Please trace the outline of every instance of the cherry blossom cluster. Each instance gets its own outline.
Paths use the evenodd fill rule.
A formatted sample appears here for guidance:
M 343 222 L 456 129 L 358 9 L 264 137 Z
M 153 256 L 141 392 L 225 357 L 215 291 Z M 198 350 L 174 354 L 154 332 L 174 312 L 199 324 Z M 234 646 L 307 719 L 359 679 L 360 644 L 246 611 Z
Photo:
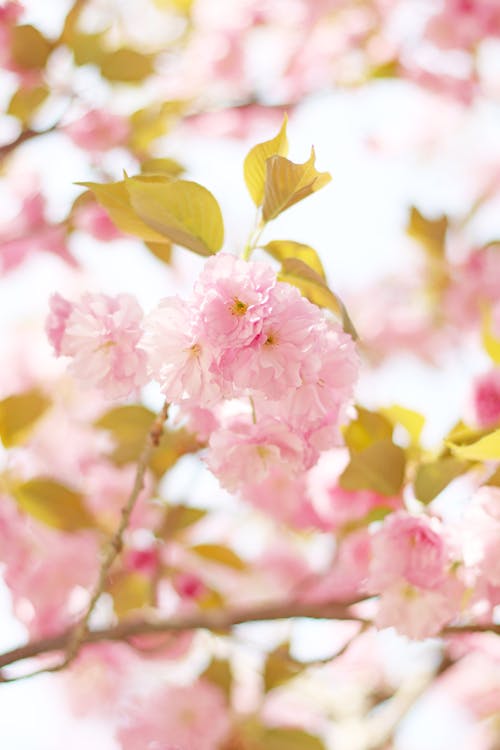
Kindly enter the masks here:
M 112 399 L 127 396 L 147 381 L 146 369 L 160 384 L 167 401 L 181 406 L 195 423 L 210 424 L 207 463 L 224 487 L 232 491 L 264 481 L 274 471 L 286 471 L 291 477 L 315 465 L 321 451 L 340 443 L 339 426 L 345 418 L 359 367 L 354 342 L 332 319 L 302 296 L 297 288 L 277 280 L 275 270 L 264 262 L 247 262 L 226 253 L 209 259 L 195 284 L 192 299 L 166 298 L 144 320 L 137 302 L 127 294 L 112 298 L 97 294 L 86 294 L 78 304 L 70 303 L 59 295 L 53 295 L 46 331 L 57 355 L 71 356 L 70 371 L 79 379 L 97 387 Z

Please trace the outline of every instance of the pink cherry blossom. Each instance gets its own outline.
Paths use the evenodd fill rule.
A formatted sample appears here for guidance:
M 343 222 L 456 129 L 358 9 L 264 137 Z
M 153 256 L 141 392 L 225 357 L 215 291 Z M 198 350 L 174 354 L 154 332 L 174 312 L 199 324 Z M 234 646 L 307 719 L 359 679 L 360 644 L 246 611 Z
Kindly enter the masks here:
M 128 140 L 130 128 L 126 118 L 120 116 L 104 110 L 96 109 L 89 111 L 79 119 L 65 126 L 63 130 L 78 147 L 93 152 L 106 151 L 114 147 L 124 145 Z
M 264 418 L 255 424 L 241 420 L 237 420 L 213 433 L 210 438 L 208 451 L 205 459 L 210 469 L 218 478 L 222 486 L 233 492 L 246 484 L 265 480 L 275 467 L 283 467 L 293 475 L 305 467 L 302 440 L 283 423 L 271 418 Z
M 388 515 L 379 531 L 374 534 L 372 542 L 372 560 L 370 580 L 371 587 L 378 592 L 399 581 L 427 589 L 431 589 L 438 585 L 445 579 L 448 560 L 448 553 L 442 535 L 433 528 L 429 519 L 410 515 L 402 511 Z
M 122 235 L 111 220 L 107 212 L 98 204 L 93 202 L 89 202 L 76 207 L 72 214 L 72 219 L 75 227 L 80 230 L 89 234 L 96 239 L 105 242 L 120 238 Z
M 303 297 L 296 288 L 284 283 L 277 283 L 272 292 L 270 300 L 270 311 L 263 322 L 261 333 L 251 346 L 244 349 L 229 350 L 221 360 L 221 368 L 226 378 L 232 380 L 240 388 L 250 388 L 263 393 L 267 398 L 275 400 L 281 398 L 291 389 L 297 388 L 302 384 L 301 371 L 308 355 L 314 348 L 315 338 L 318 334 L 317 328 L 320 324 L 322 319 L 320 310 Z
M 185 303 L 178 297 L 164 299 L 160 304 L 148 317 L 145 322 L 146 334 L 141 345 L 148 354 L 150 372 L 159 382 L 166 397 L 173 402 L 183 401 L 194 406 L 204 408 L 219 400 L 221 396 L 220 384 L 211 370 L 213 356 L 210 348 L 205 345 L 199 330 L 196 308 Z
M 437 587 L 430 589 L 423 589 L 404 582 L 394 583 L 382 592 L 378 604 L 378 611 L 374 623 L 380 628 L 394 627 L 399 633 L 412 639 L 419 640 L 437 635 L 443 627 L 456 617 L 460 613 L 464 589 L 462 584 L 455 578 L 450 576 Z
M 218 750 L 229 730 L 230 724 L 227 709 L 222 692 L 211 683 L 200 681 L 192 685 L 184 687 L 166 685 L 151 695 L 141 698 L 137 698 L 131 706 L 117 732 L 117 738 L 123 750 Z
M 228 254 L 218 254 L 208 260 L 195 286 L 194 304 L 200 311 L 200 325 L 203 339 L 212 347 L 228 349 L 237 349 L 250 344 L 260 335 L 266 314 L 271 305 L 270 294 L 276 283 L 276 274 L 269 264 L 255 262 L 249 263 Z
M 473 383 L 473 405 L 476 422 L 481 427 L 487 427 L 497 424 L 500 420 L 500 367 L 478 376 Z
M 132 295 L 122 294 L 114 298 L 101 294 L 86 293 L 79 303 L 73 303 L 70 313 L 64 299 L 59 294 L 51 297 L 51 310 L 47 323 L 47 333 L 57 355 L 73 357 L 68 371 L 89 387 L 98 387 L 107 398 L 124 398 L 136 390 L 146 382 L 146 354 L 138 346 L 142 336 L 142 311 Z

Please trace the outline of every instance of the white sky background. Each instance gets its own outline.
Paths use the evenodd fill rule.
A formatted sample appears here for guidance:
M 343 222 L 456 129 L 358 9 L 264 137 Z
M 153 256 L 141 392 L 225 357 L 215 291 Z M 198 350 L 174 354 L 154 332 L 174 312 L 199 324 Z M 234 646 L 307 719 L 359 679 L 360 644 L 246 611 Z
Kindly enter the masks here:
M 440 107 L 438 121 L 429 122 L 428 96 L 399 83 L 381 83 L 364 90 L 320 96 L 303 105 L 291 119 L 289 133 L 292 160 L 304 161 L 314 143 L 319 169 L 331 171 L 333 181 L 327 188 L 286 212 L 267 231 L 264 239 L 287 238 L 309 243 L 319 251 L 334 289 L 359 288 L 390 271 L 411 271 L 416 257 L 402 235 L 409 205 L 414 204 L 427 211 L 455 211 L 467 204 L 469 177 L 496 154 L 498 159 L 498 110 L 481 103 L 463 115 L 451 104 Z M 59 688 L 50 677 L 44 677 L 0 688 L 0 749 L 5 750 L 117 750 L 111 736 L 99 723 L 74 719 L 61 708 Z M 360 389 L 360 400 L 369 405 L 399 403 L 422 410 L 428 416 L 427 440 L 436 440 L 465 407 L 470 376 L 485 366 L 482 357 L 463 352 L 451 358 L 448 366 L 437 372 L 407 357 L 367 377 Z M 176 271 L 167 270 L 133 241 L 126 240 L 107 245 L 76 237 L 74 247 L 87 270 L 85 287 L 110 293 L 127 291 L 136 294 L 146 309 L 152 307 L 160 297 L 189 286 L 202 261 L 183 250 L 176 251 Z M 250 145 L 273 134 L 265 131 L 248 143 L 190 138 L 189 142 L 168 138 L 157 154 L 177 157 L 189 166 L 189 177 L 209 187 L 222 205 L 229 251 L 243 247 L 255 213 L 242 181 L 242 161 Z M 42 254 L 0 281 L 0 334 L 7 341 L 18 325 L 42 326 L 48 295 L 57 290 L 69 296 L 83 287 L 56 258 Z M 45 137 L 42 150 L 36 142 L 25 147 L 19 169 L 40 170 L 55 213 L 78 192 L 71 183 L 91 177 L 84 154 L 77 154 L 61 137 Z M 453 715 L 445 705 L 428 704 L 409 718 L 396 750 L 419 750 L 424 732 L 426 750 L 469 750 L 466 718 Z M 23 637 L 23 629 L 10 617 L 7 593 L 0 597 L 0 651 L 15 646 Z M 476 229 L 479 238 L 492 229 L 499 233 L 496 217 L 488 217 Z M 63 2 L 33 3 L 28 4 L 46 17 Z M 368 139 L 380 138 L 389 148 L 378 152 L 366 146 Z M 0 182 L 0 214 L 11 211 Z M 431 153 L 421 145 L 434 138 L 439 134 Z M 442 737 L 436 727 L 443 726 Z

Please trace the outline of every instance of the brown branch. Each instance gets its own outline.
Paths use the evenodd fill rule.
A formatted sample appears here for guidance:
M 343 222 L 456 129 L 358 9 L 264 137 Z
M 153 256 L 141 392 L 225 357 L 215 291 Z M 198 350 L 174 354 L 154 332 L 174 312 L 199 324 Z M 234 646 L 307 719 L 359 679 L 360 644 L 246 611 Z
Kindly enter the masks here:
M 128 619 L 110 627 L 86 631 L 79 646 L 105 641 L 117 641 L 126 642 L 138 636 L 203 629 L 215 631 L 224 631 L 241 624 L 264 621 L 273 621 L 300 617 L 314 619 L 353 620 L 361 623 L 367 627 L 373 624 L 357 616 L 350 609 L 359 601 L 333 602 L 318 604 L 309 604 L 294 601 L 232 611 L 222 610 L 195 613 L 191 615 L 167 619 L 155 618 Z M 67 649 L 75 637 L 76 627 L 54 636 L 31 642 L 0 655 L 0 669 L 26 659 Z M 493 624 L 451 626 L 443 629 L 440 635 L 447 635 L 470 632 L 492 632 L 500 635 L 500 625 Z M 10 678 L 0 674 L 0 682 L 8 682 L 32 676 L 29 674 Z M 58 671 L 63 665 L 59 665 L 53 668 L 42 669 L 38 672 Z
M 306 604 L 298 602 L 290 602 L 243 609 L 235 611 L 217 610 L 195 613 L 188 616 L 165 619 L 158 618 L 134 619 L 126 620 L 112 627 L 85 631 L 80 645 L 105 641 L 126 641 L 137 636 L 202 629 L 217 631 L 226 630 L 241 624 L 264 621 L 272 621 L 302 617 L 318 619 L 354 620 L 363 622 L 349 610 L 357 601 L 350 602 L 335 602 L 323 604 Z M 80 628 L 77 626 L 60 634 L 35 641 L 0 655 L 0 669 L 22 660 L 53 652 L 69 649 L 70 644 L 74 641 Z M 58 666 L 40 671 L 58 671 L 63 665 Z M 9 682 L 9 678 L 2 676 L 0 682 Z
M 59 668 L 64 668 L 75 658 L 85 636 L 90 618 L 98 601 L 104 590 L 108 574 L 113 564 L 122 551 L 124 534 L 129 524 L 131 515 L 138 497 L 144 486 L 144 478 L 153 452 L 160 442 L 164 423 L 168 415 L 169 405 L 167 401 L 152 425 L 148 435 L 148 439 L 138 462 L 133 487 L 126 503 L 122 509 L 120 522 L 113 536 L 110 541 L 100 569 L 99 575 L 85 613 L 83 617 L 74 630 L 68 643 L 66 658 Z
M 24 143 L 35 138 L 54 132 L 58 126 L 58 122 L 56 124 L 44 130 L 39 131 L 28 129 L 22 131 L 15 140 L 0 147 L 0 162 L 16 149 Z

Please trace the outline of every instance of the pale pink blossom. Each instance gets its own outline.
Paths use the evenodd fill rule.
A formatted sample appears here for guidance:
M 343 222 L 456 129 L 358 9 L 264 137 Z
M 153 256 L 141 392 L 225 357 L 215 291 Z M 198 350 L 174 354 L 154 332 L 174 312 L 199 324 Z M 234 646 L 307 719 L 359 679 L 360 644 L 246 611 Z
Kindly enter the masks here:
M 196 308 L 176 297 L 163 300 L 160 304 L 148 317 L 145 322 L 146 333 L 142 345 L 148 355 L 151 375 L 158 380 L 167 399 L 172 402 L 182 401 L 204 409 L 220 399 L 221 395 L 221 387 L 211 369 L 213 354 L 202 338 L 199 328 Z
M 221 368 L 226 378 L 236 384 L 239 388 L 260 391 L 268 398 L 275 400 L 282 398 L 289 390 L 299 387 L 302 383 L 301 372 L 307 356 L 314 348 L 319 331 L 317 329 L 322 319 L 322 314 L 318 307 L 306 300 L 294 286 L 278 282 L 272 291 L 270 302 L 270 311 L 263 322 L 262 331 L 252 345 L 243 349 L 229 350 L 221 359 Z
M 445 580 L 448 561 L 448 552 L 442 534 L 435 530 L 427 517 L 414 516 L 401 511 L 388 516 L 380 529 L 374 535 L 372 541 L 372 557 L 370 585 L 376 591 L 380 591 L 400 581 L 430 590 Z
M 137 698 L 131 706 L 117 732 L 117 738 L 123 750 L 218 750 L 229 731 L 230 723 L 224 696 L 219 688 L 208 682 L 199 681 L 191 686 L 163 686 L 154 693 L 142 698 Z
M 288 524 L 296 528 L 312 528 L 325 529 L 326 525 L 323 519 L 319 516 L 307 494 L 307 488 L 304 476 L 293 476 L 286 466 L 275 465 L 262 481 L 248 481 L 241 492 L 244 500 L 250 503 L 278 521 Z
M 305 597 L 309 601 L 317 602 L 326 601 L 346 601 L 367 594 L 367 583 L 370 571 L 371 549 L 371 541 L 369 531 L 365 528 L 348 534 L 343 539 L 339 540 L 336 554 L 330 569 L 308 588 Z
M 21 203 L 18 215 L 0 226 L 0 274 L 9 272 L 15 269 L 32 255 L 42 251 L 49 252 L 58 256 L 72 267 L 78 265 L 68 250 L 66 239 L 65 226 L 49 222 L 45 214 L 45 200 L 40 192 L 30 192 L 20 197 Z
M 139 660 L 128 644 L 107 642 L 84 645 L 71 665 L 61 673 L 61 679 L 64 685 L 66 697 L 75 716 L 82 717 L 90 713 L 96 713 L 109 716 L 111 712 L 116 711 L 124 699 L 127 691 L 128 682 L 133 676 L 133 669 L 138 666 Z
M 272 267 L 265 263 L 247 262 L 231 255 L 222 253 L 210 258 L 206 263 L 195 285 L 194 304 L 199 311 L 201 335 L 208 345 L 218 349 L 234 350 L 251 344 L 261 332 L 266 314 L 271 306 L 270 294 L 276 283 L 276 276 Z
M 264 481 L 275 467 L 282 467 L 294 475 L 304 468 L 304 456 L 302 440 L 283 423 L 271 418 L 264 418 L 255 424 L 241 420 L 236 420 L 224 428 L 218 430 L 211 435 L 208 449 L 205 459 L 208 466 L 218 479 L 222 486 L 233 492 L 249 483 Z
M 76 207 L 72 214 L 72 220 L 76 228 L 89 234 L 96 239 L 105 242 L 117 239 L 123 236 L 113 223 L 105 209 L 95 202 L 88 202 Z
M 83 484 L 87 505 L 102 527 L 107 529 L 111 532 L 116 528 L 120 519 L 121 511 L 126 502 L 134 483 L 135 473 L 135 467 L 131 464 L 119 467 L 103 460 L 95 462 L 86 469 Z M 154 481 L 149 470 L 145 476 L 144 486 L 137 498 L 131 516 L 129 525 L 130 529 L 145 528 L 150 528 L 161 519 L 162 511 L 160 506 L 152 502 L 151 498 L 153 493 Z
M 328 507 L 323 509 L 322 513 L 325 523 L 329 523 L 333 530 L 346 528 L 366 519 L 373 513 L 395 510 L 403 507 L 402 497 L 398 496 L 384 496 L 369 490 L 346 490 L 335 483 L 328 488 Z
M 126 118 L 101 109 L 95 109 L 89 111 L 79 119 L 67 125 L 62 128 L 72 141 L 80 148 L 93 152 L 106 151 L 114 147 L 125 145 L 129 137 L 130 127 Z
M 113 298 L 102 294 L 86 293 L 79 303 L 72 303 L 71 313 L 60 294 L 51 298 L 51 310 L 47 323 L 47 333 L 57 355 L 72 357 L 68 372 L 89 387 L 98 387 L 107 398 L 123 398 L 134 392 L 146 382 L 146 353 L 137 346 L 142 338 L 142 311 L 134 297 L 125 293 Z
M 473 384 L 473 405 L 475 420 L 480 427 L 488 427 L 497 424 L 500 420 L 500 368 L 496 368 L 477 377 Z
M 500 36 L 500 8 L 496 0 L 445 0 L 444 5 L 439 13 L 431 17 L 426 30 L 428 37 L 437 45 L 445 49 L 460 49 L 474 51 L 476 45 L 486 38 Z
M 78 587 L 90 587 L 95 581 L 99 567 L 99 542 L 97 536 L 89 531 L 66 533 L 45 526 L 26 515 L 18 512 L 9 498 L 2 497 L 0 505 L 0 558 L 3 564 L 3 577 L 11 593 L 15 615 L 26 626 L 31 637 L 42 637 L 56 633 L 73 623 L 80 610 L 75 610 L 70 597 Z
M 455 578 L 451 576 L 437 587 L 430 589 L 419 588 L 403 581 L 394 583 L 383 591 L 379 599 L 375 624 L 380 628 L 394 627 L 399 633 L 412 639 L 419 640 L 438 635 L 442 628 L 460 614 L 463 594 L 463 585 Z

